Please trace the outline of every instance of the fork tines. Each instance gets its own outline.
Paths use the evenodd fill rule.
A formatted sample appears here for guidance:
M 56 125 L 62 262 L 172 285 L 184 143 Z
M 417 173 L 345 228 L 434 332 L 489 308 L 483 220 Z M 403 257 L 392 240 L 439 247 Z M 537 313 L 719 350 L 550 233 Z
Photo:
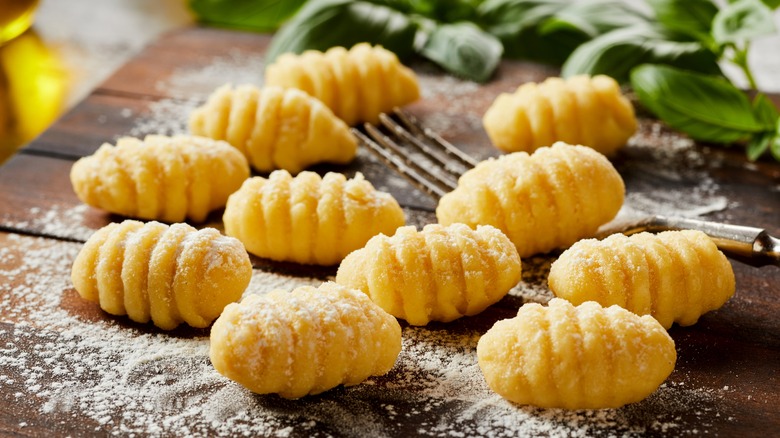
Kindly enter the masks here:
M 395 107 L 391 115 L 381 113 L 379 127 L 366 123 L 364 127 L 366 134 L 353 128 L 353 132 L 362 144 L 389 167 L 408 179 L 413 185 L 437 199 L 455 188 L 459 177 L 467 170 L 475 166 L 477 161 L 461 151 L 429 129 L 424 127 L 411 115 Z

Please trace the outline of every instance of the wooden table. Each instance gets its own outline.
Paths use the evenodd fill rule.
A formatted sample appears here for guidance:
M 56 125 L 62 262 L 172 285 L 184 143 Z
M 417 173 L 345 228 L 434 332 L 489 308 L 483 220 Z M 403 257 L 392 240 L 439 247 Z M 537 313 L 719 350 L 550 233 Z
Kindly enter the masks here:
M 586 411 L 546 410 L 510 404 L 489 391 L 476 365 L 475 348 L 478 338 L 497 320 L 513 316 L 524 302 L 547 302 L 552 296 L 545 284 L 554 253 L 525 259 L 523 281 L 507 297 L 478 316 L 416 329 L 403 324 L 404 348 L 393 371 L 351 388 L 340 388 L 298 401 L 255 395 L 215 373 L 208 360 L 208 331 L 182 327 L 169 333 L 103 313 L 96 305 L 82 301 L 70 284 L 70 264 L 83 243 L 96 229 L 122 218 L 82 205 L 71 191 L 68 175 L 72 162 L 120 136 L 184 132 L 187 113 L 223 81 L 262 83 L 263 53 L 269 41 L 267 36 L 210 29 L 192 28 L 166 35 L 128 63 L 44 134 L 0 168 L 0 435 L 28 436 L 141 435 L 167 436 L 260 435 L 432 436 L 665 435 L 771 436 L 780 430 L 780 270 L 773 267 L 755 268 L 733 262 L 738 292 L 722 309 L 703 316 L 695 326 L 671 328 L 679 359 L 670 379 L 647 400 L 616 410 Z M 768 161 L 747 163 L 741 150 L 695 144 L 643 116 L 639 132 L 613 161 L 626 182 L 628 196 L 623 214 L 651 213 L 691 216 L 764 228 L 780 237 L 780 164 Z M 413 63 L 421 79 L 423 98 L 408 109 L 467 153 L 479 158 L 496 155 L 481 127 L 480 118 L 497 94 L 557 72 L 531 63 L 504 62 L 492 83 L 482 86 L 445 76 L 429 64 Z M 409 223 L 420 226 L 434 221 L 434 202 L 362 151 L 354 163 L 345 167 L 316 166 L 317 171 L 363 172 L 377 188 L 391 192 L 404 207 Z M 332 278 L 336 268 L 314 268 L 253 258 L 254 276 L 247 293 L 262 293 L 276 287 L 291 288 Z M 220 226 L 220 212 L 214 213 L 207 224 Z

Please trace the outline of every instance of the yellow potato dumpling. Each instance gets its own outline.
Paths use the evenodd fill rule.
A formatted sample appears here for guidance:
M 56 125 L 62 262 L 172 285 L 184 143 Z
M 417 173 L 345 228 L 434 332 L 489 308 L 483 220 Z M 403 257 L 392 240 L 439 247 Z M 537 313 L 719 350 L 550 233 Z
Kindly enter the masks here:
M 252 167 L 261 172 L 266 172 L 276 169 L 284 169 L 294 174 L 315 163 L 326 162 L 341 164 L 349 163 L 357 153 L 357 142 L 346 124 L 334 115 L 332 111 L 318 100 L 299 90 L 274 87 L 258 88 L 252 85 L 243 85 L 234 89 L 228 84 L 217 89 L 209 98 L 206 104 L 193 111 L 189 121 L 190 131 L 195 134 L 226 141 L 242 152 L 248 159 Z
M 348 181 L 343 174 L 329 172 L 322 178 L 316 173 L 305 171 L 294 177 L 284 170 L 276 170 L 268 178 L 254 177 L 247 180 L 240 189 L 229 198 L 223 217 L 226 234 L 237 238 L 243 242 L 248 251 L 258 256 L 278 261 L 289 261 L 304 264 L 331 265 L 337 264 L 350 252 L 363 246 L 373 236 L 380 233 L 390 234 L 405 223 L 404 214 L 397 202 L 390 194 L 377 191 L 360 173 Z
M 198 223 L 204 221 L 210 211 L 224 207 L 229 195 L 238 188 L 249 175 L 249 166 L 243 155 L 227 143 L 201 137 L 189 136 L 168 136 L 151 135 L 142 140 L 130 137 L 119 138 L 116 147 L 105 143 L 92 155 L 78 159 L 71 168 L 70 177 L 74 191 L 81 201 L 94 207 L 125 216 L 169 222 L 180 222 L 187 218 Z
M 524 257 L 568 246 L 580 239 L 593 235 L 601 225 L 611 220 L 622 206 L 625 189 L 620 175 L 604 156 L 592 149 L 582 146 L 573 146 L 559 142 L 550 147 L 539 148 L 532 156 L 522 151 L 482 162 L 461 177 L 455 190 L 442 197 L 436 210 L 438 222 L 445 225 L 460 222 L 473 227 L 483 224 L 493 225 L 503 231 L 516 246 L 520 256 Z
M 229 304 L 213 326 L 210 339 L 210 357 L 213 365 L 218 372 L 258 394 L 278 394 L 286 398 L 299 398 L 303 396 L 317 394 L 342 384 L 347 386 L 356 385 L 369 377 L 387 373 L 393 366 L 401 349 L 401 330 L 397 321 L 372 302 L 361 292 L 328 281 L 318 288 L 303 286 L 289 292 L 278 289 L 263 295 L 249 295 L 239 303 Z
M 128 315 L 131 320 L 142 323 L 152 322 L 163 330 L 171 330 L 183 322 L 198 328 L 206 327 L 219 316 L 226 305 L 239 299 L 248 285 L 252 275 L 252 267 L 245 249 L 238 240 L 221 235 L 216 229 L 210 228 L 199 230 L 181 222 L 170 226 L 157 222 L 143 223 L 139 221 L 127 220 L 121 223 L 112 223 L 99 230 L 88 239 L 73 264 L 71 276 L 75 288 L 84 299 L 98 303 L 103 310 L 114 315 Z
M 448 322 L 466 315 L 475 315 L 501 299 L 521 279 L 521 261 L 513 244 L 502 232 L 491 226 L 479 226 L 475 231 L 463 224 L 453 224 L 447 227 L 432 223 L 419 232 L 412 226 L 399 228 L 393 236 L 378 235 L 369 240 L 365 247 L 348 255 L 340 265 L 336 279 L 338 283 L 361 290 L 387 312 L 414 325 L 426 325 L 430 320 Z
M 561 255 L 552 265 L 548 282 L 555 295 L 576 304 L 588 301 L 596 301 L 605 306 L 618 305 L 636 314 L 654 316 L 666 330 L 675 322 L 683 326 L 694 324 L 703 313 L 720 308 L 735 292 L 735 277 L 730 263 L 707 235 L 699 231 L 686 230 L 665 232 L 657 234 L 641 233 L 628 237 L 621 234 L 612 235 L 601 241 L 590 239 L 579 241 Z
M 618 83 L 608 76 L 600 75 L 595 76 L 579 75 L 567 79 L 549 78 L 540 84 L 532 83 L 523 84 L 512 94 L 506 93 L 499 95 L 483 117 L 483 125 L 495 147 L 507 152 L 531 151 L 558 141 L 589 146 L 606 155 L 611 155 L 625 144 L 638 128 L 632 104 L 621 94 Z
M 535 303 L 522 305 L 515 318 L 499 321 L 480 338 L 477 347 L 478 363 L 490 388 L 509 401 L 546 408 L 585 409 L 617 408 L 630 403 L 641 401 L 658 388 L 674 369 L 676 358 L 675 344 L 664 328 L 650 316 L 639 316 L 617 306 L 605 308 L 594 302 L 588 302 L 576 307 L 564 300 L 555 298 L 545 307 Z
M 265 74 L 266 85 L 300 89 L 320 100 L 350 126 L 360 122 L 377 123 L 379 114 L 412 102 L 418 99 L 420 94 L 417 78 L 413 71 L 401 64 L 396 55 L 380 46 L 372 46 L 367 43 L 360 43 L 348 50 L 342 47 L 335 47 L 323 52 L 310 50 L 298 55 L 289 53 L 279 56 L 275 62 L 267 67 Z

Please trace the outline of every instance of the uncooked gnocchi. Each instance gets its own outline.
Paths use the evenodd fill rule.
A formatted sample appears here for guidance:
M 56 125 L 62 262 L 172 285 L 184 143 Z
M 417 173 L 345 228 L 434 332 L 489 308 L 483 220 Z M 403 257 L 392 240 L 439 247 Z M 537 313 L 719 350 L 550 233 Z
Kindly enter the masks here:
M 617 82 L 608 76 L 600 75 L 592 77 L 581 75 L 565 79 L 549 78 L 540 84 L 524 83 L 512 94 L 504 93 L 498 96 L 483 117 L 483 124 L 493 144 L 505 152 L 530 151 L 559 141 L 589 146 L 606 155 L 610 155 L 623 146 L 638 128 L 632 104 L 620 92 Z
M 268 85 L 300 89 L 320 100 L 349 125 L 364 122 L 376 123 L 380 113 L 385 112 L 417 100 L 420 93 L 416 76 L 413 71 L 401 64 L 395 54 L 379 46 L 372 46 L 367 43 L 360 43 L 348 50 L 342 47 L 335 47 L 323 52 L 308 50 L 299 55 L 287 53 L 279 56 L 275 62 L 266 69 L 265 81 Z
M 318 100 L 297 89 L 284 89 L 277 87 L 267 87 L 260 89 L 251 85 L 243 85 L 234 89 L 228 84 L 217 89 L 209 98 L 206 104 L 193 111 L 189 121 L 189 128 L 192 133 L 228 142 L 242 152 L 254 168 L 261 172 L 267 172 L 276 169 L 284 169 L 294 174 L 315 163 L 326 162 L 341 164 L 349 163 L 356 156 L 357 142 L 346 124 Z
M 401 330 L 397 320 L 376 305 L 362 292 L 329 282 L 318 287 L 304 286 L 289 292 L 277 289 L 263 295 L 249 295 L 239 303 L 229 304 L 213 326 L 210 339 L 210 357 L 213 365 L 218 372 L 256 393 L 264 394 L 275 393 L 287 398 L 297 398 L 311 394 L 317 394 L 342 384 L 347 386 L 359 384 L 371 376 L 386 374 L 392 367 L 401 349 Z
M 132 220 L 127 220 L 121 223 L 112 223 L 100 229 L 88 239 L 73 264 L 71 278 L 76 290 L 84 299 L 98 303 L 103 310 L 114 315 L 128 315 L 131 320 L 142 323 L 152 322 L 161 329 L 170 330 L 184 322 L 194 327 L 207 327 L 222 311 L 227 304 L 238 300 L 248 285 L 252 274 L 252 267 L 247 253 L 239 241 L 222 235 L 214 228 L 198 230 L 184 223 L 178 223 L 170 226 L 157 222 L 144 223 Z
M 590 239 L 579 241 L 561 255 L 552 265 L 548 282 L 555 295 L 576 304 L 588 301 L 596 301 L 605 306 L 618 305 L 640 315 L 652 315 L 668 330 L 674 322 L 684 326 L 694 324 L 703 313 L 720 308 L 735 292 L 735 277 L 730 263 L 707 235 L 699 231 L 686 230 L 665 232 L 657 234 L 641 233 L 628 237 L 621 234 L 612 235 L 601 241 Z
M 399 228 L 393 236 L 378 235 L 369 240 L 365 247 L 348 255 L 339 267 L 336 279 L 338 283 L 361 290 L 387 312 L 414 325 L 426 325 L 430 320 L 448 322 L 466 315 L 476 315 L 505 296 L 507 292 L 519 282 L 521 275 L 521 261 L 513 244 L 502 232 L 491 226 L 479 226 L 475 231 L 463 224 L 453 224 L 447 227 L 432 223 L 419 232 L 412 226 Z
M 377 191 L 360 173 L 348 181 L 343 174 L 329 172 L 322 178 L 316 173 L 305 171 L 293 178 L 286 170 L 276 170 L 268 178 L 254 177 L 247 180 L 237 192 L 229 197 L 223 219 L 226 234 L 237 238 L 243 242 L 249 252 L 261 257 L 279 261 L 290 261 L 305 264 L 332 265 L 339 263 L 350 252 L 363 246 L 370 238 L 379 233 L 391 234 L 405 222 L 404 214 L 396 200 L 389 194 Z
M 196 136 L 173 136 L 148 135 L 142 140 L 130 137 L 119 138 L 116 147 L 105 143 L 94 154 L 80 159 L 71 168 L 70 177 L 74 191 L 83 203 L 114 213 L 135 218 L 160 220 L 166 222 L 182 222 L 186 217 L 196 222 L 203 222 L 210 211 L 224 207 L 229 195 L 238 188 L 249 175 L 249 166 L 243 155 L 227 143 Z
M 570 245 L 580 239 L 592 235 L 600 226 L 613 218 L 622 206 L 624 195 L 624 184 L 619 174 L 604 156 L 592 149 L 582 146 L 572 146 L 559 142 L 550 147 L 539 148 L 532 156 L 522 151 L 482 162 L 461 177 L 455 190 L 442 197 L 436 210 L 438 222 L 445 225 L 460 222 L 473 227 L 482 224 L 492 225 L 503 231 L 516 246 L 520 256 L 525 257 Z
M 617 306 L 605 308 L 594 302 L 588 302 L 576 307 L 564 300 L 555 298 L 545 307 L 535 303 L 522 305 L 515 318 L 499 321 L 480 338 L 477 347 L 478 362 L 490 389 L 512 402 L 548 408 L 585 409 L 615 408 L 644 399 L 659 387 L 673 370 L 676 360 L 675 344 L 664 328 L 651 316 L 639 316 Z

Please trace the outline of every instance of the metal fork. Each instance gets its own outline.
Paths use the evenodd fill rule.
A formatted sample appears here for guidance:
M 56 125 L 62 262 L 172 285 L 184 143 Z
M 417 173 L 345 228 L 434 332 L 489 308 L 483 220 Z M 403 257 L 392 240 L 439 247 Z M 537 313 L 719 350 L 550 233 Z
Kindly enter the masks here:
M 381 114 L 379 126 L 366 123 L 363 131 L 353 128 L 352 132 L 363 146 L 393 170 L 408 180 L 416 187 L 438 201 L 443 196 L 456 188 L 458 180 L 463 173 L 477 165 L 478 161 L 464 153 L 429 129 L 422 126 L 415 117 L 396 107 L 391 114 Z M 768 234 L 766 229 L 685 218 L 675 218 L 656 215 L 622 223 L 609 224 L 595 237 L 605 237 L 609 234 L 618 233 L 629 235 L 645 231 L 654 233 L 663 231 L 688 229 L 701 231 L 710 236 L 719 249 L 730 257 L 752 266 L 780 265 L 780 240 Z

